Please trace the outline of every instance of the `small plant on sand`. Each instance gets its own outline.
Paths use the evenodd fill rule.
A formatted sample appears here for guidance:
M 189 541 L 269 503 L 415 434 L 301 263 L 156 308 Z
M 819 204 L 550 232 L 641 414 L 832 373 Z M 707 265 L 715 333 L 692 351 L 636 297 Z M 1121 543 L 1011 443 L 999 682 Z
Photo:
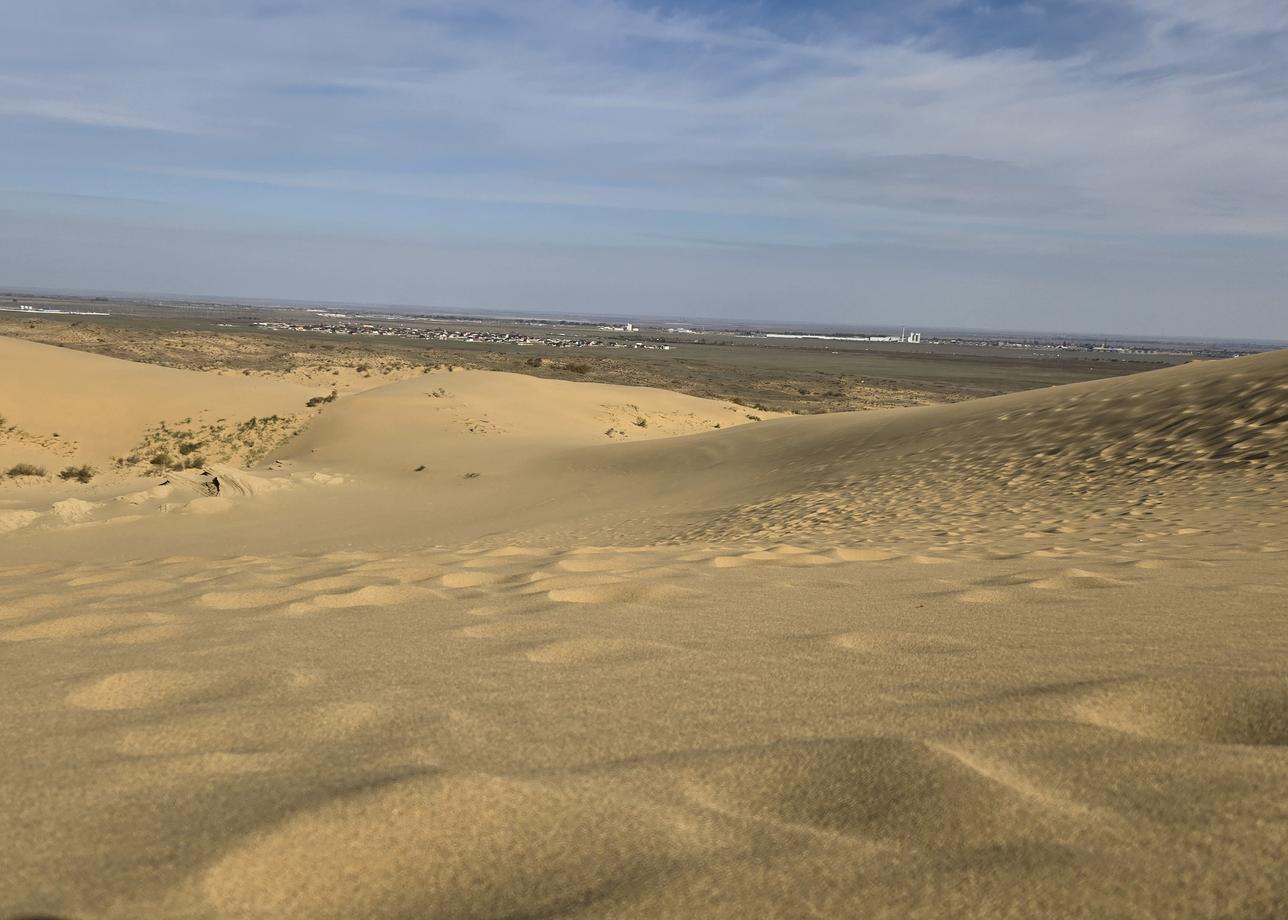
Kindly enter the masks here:
M 310 408 L 334 402 L 338 397 L 338 392 L 333 389 L 329 395 L 323 396 L 315 396 L 306 401 L 306 406 Z
M 481 474 L 477 472 L 469 472 L 463 475 L 463 479 L 474 479 L 479 478 Z
M 761 417 L 753 414 L 747 414 L 746 417 L 748 420 L 757 422 L 762 420 Z
M 58 475 L 61 480 L 68 481 L 75 481 L 84 484 L 89 483 L 97 471 L 87 465 L 80 466 L 69 466 L 60 471 Z
M 12 478 L 25 477 L 42 477 L 46 475 L 45 468 L 30 464 L 24 463 L 20 463 L 8 468 L 7 475 Z
M 200 442 L 190 441 L 179 444 L 178 451 L 181 455 L 186 456 L 195 452 L 201 448 L 202 444 Z
M 641 416 L 636 418 L 633 424 L 637 427 L 644 428 L 648 427 L 648 421 L 646 418 Z
M 168 452 L 160 451 L 153 455 L 150 459 L 150 464 L 162 469 L 170 467 L 174 460 Z
M 421 472 L 426 470 L 428 468 L 423 464 L 417 466 L 414 470 L 414 472 Z

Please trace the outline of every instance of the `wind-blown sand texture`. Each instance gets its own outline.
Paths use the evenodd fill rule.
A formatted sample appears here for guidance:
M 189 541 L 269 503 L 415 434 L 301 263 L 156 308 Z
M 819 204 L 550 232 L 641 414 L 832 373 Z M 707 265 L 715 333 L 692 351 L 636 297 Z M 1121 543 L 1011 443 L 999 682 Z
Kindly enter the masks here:
M 1280 917 L 1288 913 L 1288 386 L 1288 351 L 940 407 L 753 421 L 739 407 L 665 393 L 482 372 L 426 374 L 338 400 L 252 473 L 222 467 L 136 482 L 0 489 L 0 707 L 0 915 L 82 918 L 771 917 Z M 49 429 L 36 398 L 6 407 L 27 429 Z M 212 374 L 208 399 L 187 415 L 225 398 Z

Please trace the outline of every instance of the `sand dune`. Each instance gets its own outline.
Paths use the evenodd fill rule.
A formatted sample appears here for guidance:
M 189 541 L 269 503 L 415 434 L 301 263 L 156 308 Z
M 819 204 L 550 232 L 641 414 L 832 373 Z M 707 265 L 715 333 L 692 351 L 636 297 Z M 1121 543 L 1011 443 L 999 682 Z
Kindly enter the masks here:
M 422 464 L 432 468 L 468 460 L 492 465 L 517 454 L 526 462 L 532 454 L 557 448 L 662 439 L 748 424 L 752 418 L 774 417 L 774 413 L 754 412 L 743 407 L 656 389 L 570 382 L 506 373 L 464 370 L 439 371 L 371 390 L 339 402 L 277 456 L 352 472 L 409 473 Z
M 78 918 L 425 917 L 1273 917 L 1288 913 L 1282 855 L 1288 836 L 1288 620 L 1288 352 L 940 407 L 751 422 L 742 408 L 648 391 L 482 373 L 432 373 L 341 398 L 249 475 L 230 469 L 220 515 L 188 514 L 180 490 L 116 502 L 126 484 L 46 497 L 81 501 L 0 534 L 0 811 L 18 831 L 0 839 L 0 914 Z
M 0 414 L 6 421 L 0 428 L 0 473 L 19 462 L 52 468 L 73 463 L 108 467 L 113 457 L 124 456 L 140 445 L 149 430 L 164 421 L 176 426 L 186 420 L 197 427 L 216 424 L 219 420 L 239 421 L 254 416 L 300 414 L 315 391 L 294 384 L 241 377 L 228 377 L 135 363 L 0 336 Z

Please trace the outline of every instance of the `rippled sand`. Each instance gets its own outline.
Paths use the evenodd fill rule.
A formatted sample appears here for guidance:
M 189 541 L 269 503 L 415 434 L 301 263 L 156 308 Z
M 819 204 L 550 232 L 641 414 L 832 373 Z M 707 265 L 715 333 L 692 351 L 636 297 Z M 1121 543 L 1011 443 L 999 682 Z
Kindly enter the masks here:
M 0 539 L 0 859 L 0 914 L 75 918 L 630 917 L 1271 917 L 1288 913 L 1288 673 L 1288 352 L 935 408 L 775 420 L 670 438 L 714 425 L 729 407 L 666 394 L 482 373 L 408 380 L 339 401 L 265 465 L 215 496 L 188 489 L 76 491 L 91 507 L 68 517 L 50 509 L 66 496 L 0 492 L 3 512 L 32 514 Z M 631 444 L 604 439 L 601 414 L 625 405 L 659 420 Z

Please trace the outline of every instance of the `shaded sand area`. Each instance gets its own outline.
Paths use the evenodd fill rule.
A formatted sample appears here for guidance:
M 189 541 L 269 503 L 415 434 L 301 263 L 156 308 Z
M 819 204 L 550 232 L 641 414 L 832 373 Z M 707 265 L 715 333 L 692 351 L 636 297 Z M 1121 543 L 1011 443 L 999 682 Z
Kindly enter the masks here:
M 33 514 L 0 538 L 0 729 L 0 916 L 236 918 L 327 917 L 1276 917 L 1288 912 L 1288 554 L 1288 352 L 939 407 L 751 422 L 740 408 L 666 393 L 493 374 L 427 374 L 338 400 L 250 473 L 222 466 L 161 480 L 0 490 L 0 508 Z M 89 506 L 74 517 L 51 511 L 55 488 Z

